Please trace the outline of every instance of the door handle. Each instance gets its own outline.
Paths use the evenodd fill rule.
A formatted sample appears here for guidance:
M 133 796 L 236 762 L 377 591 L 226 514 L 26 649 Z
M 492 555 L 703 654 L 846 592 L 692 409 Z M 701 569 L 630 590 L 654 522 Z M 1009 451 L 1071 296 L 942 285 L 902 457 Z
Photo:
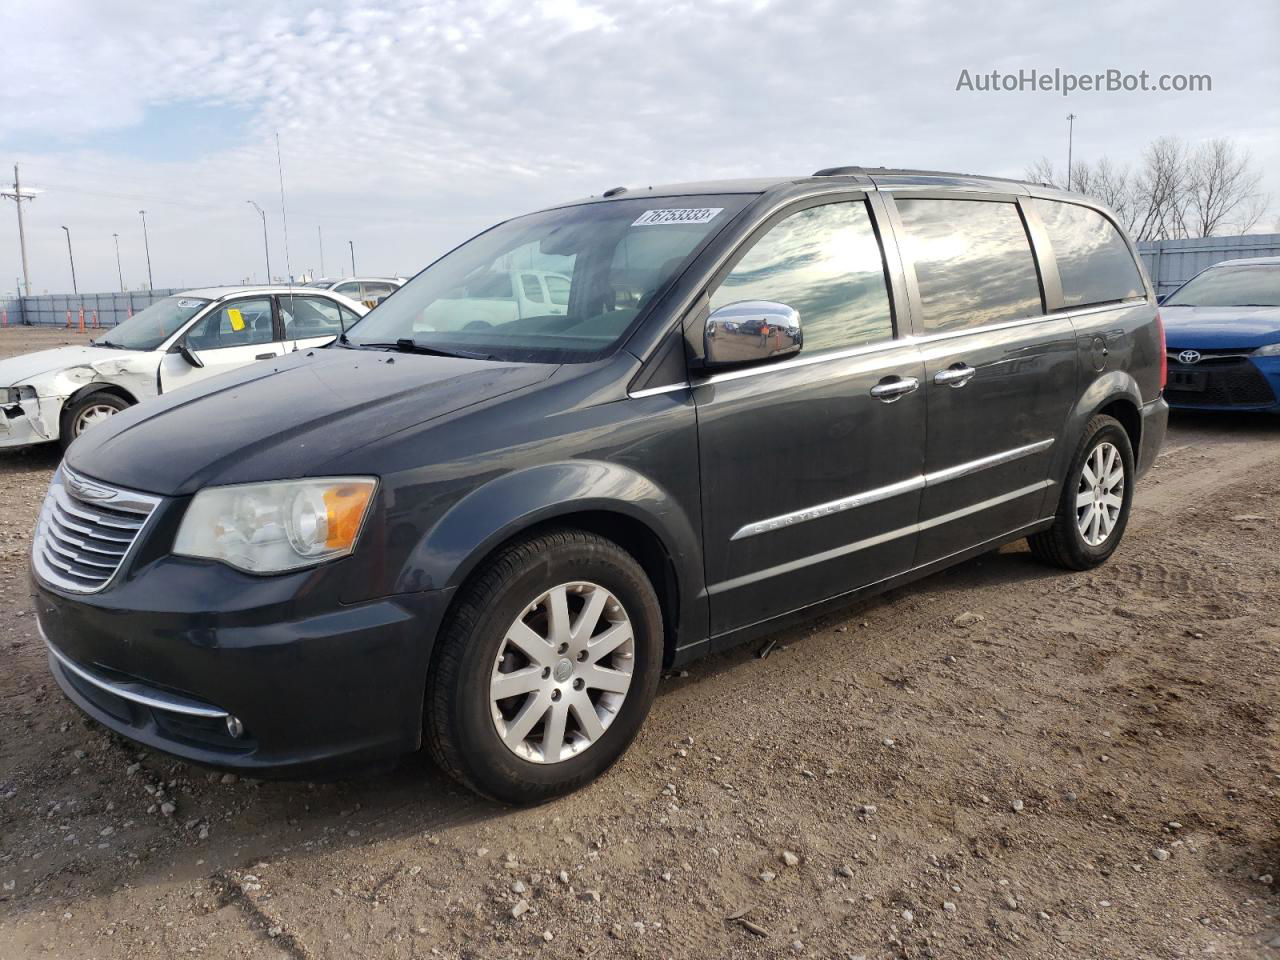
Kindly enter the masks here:
M 976 375 L 976 369 L 963 363 L 958 363 L 944 370 L 937 372 L 932 379 L 935 384 L 958 388 L 963 386 Z
M 917 390 L 919 383 L 918 379 L 913 377 L 894 377 L 886 377 L 870 389 L 870 395 L 886 403 L 894 402 L 902 396 Z
M 268 352 L 270 353 L 265 353 L 256 355 L 255 360 L 260 360 L 269 359 L 277 357 L 277 354 L 273 352 Z

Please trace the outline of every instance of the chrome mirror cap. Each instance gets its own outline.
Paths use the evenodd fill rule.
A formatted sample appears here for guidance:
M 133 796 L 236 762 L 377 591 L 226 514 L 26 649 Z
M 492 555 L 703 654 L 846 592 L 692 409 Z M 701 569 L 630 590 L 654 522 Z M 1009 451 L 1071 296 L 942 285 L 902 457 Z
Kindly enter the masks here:
M 707 317 L 704 333 L 704 366 L 709 367 L 734 366 L 762 361 L 799 352 L 802 346 L 801 318 L 797 310 L 783 303 L 755 300 L 731 303 L 718 308 Z

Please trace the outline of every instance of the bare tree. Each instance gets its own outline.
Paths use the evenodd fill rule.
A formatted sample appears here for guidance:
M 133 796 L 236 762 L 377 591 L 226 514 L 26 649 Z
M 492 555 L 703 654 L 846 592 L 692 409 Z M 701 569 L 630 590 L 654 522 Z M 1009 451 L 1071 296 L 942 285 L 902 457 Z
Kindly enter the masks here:
M 1052 161 L 1046 157 L 1042 158 L 1027 166 L 1024 171 L 1024 179 L 1030 182 L 1055 186 L 1059 186 Z
M 1166 136 L 1153 141 L 1144 151 L 1141 167 L 1134 180 L 1134 198 L 1138 212 L 1134 219 L 1134 232 L 1138 241 L 1187 237 L 1186 219 L 1188 170 L 1187 165 L 1187 147 L 1178 137 Z
M 1228 138 L 1219 138 L 1202 143 L 1191 155 L 1186 186 L 1188 225 L 1195 236 L 1212 236 L 1225 226 L 1231 225 L 1233 232 L 1243 233 L 1255 225 L 1266 211 L 1269 199 L 1261 193 L 1262 172 L 1253 167 L 1251 155 Z

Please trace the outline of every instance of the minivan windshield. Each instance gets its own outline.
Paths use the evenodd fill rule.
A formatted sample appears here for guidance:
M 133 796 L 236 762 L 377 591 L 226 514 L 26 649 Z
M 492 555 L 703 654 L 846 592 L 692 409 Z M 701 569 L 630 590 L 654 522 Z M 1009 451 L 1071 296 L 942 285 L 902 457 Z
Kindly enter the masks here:
M 1196 276 L 1168 298 L 1164 303 L 1169 306 L 1227 307 L 1236 306 L 1280 306 L 1280 265 L 1243 265 L 1234 267 L 1214 267 Z
M 203 308 L 211 302 L 207 299 L 184 296 L 170 296 L 155 302 L 115 327 L 94 343 L 101 345 L 126 349 L 149 351 L 157 348 Z
M 717 234 L 753 197 L 731 195 L 650 197 L 581 204 L 542 212 L 507 221 L 468 241 L 427 268 L 348 331 L 348 342 L 357 346 L 402 346 L 433 352 L 532 362 L 583 362 L 608 352 L 629 330 L 635 320 L 713 235 Z

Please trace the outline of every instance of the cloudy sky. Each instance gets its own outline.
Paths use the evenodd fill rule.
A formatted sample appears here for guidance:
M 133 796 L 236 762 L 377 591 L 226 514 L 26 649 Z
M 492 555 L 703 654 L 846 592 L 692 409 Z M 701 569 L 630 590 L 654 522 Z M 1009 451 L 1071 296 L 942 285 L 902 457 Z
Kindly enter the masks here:
M 1239 0 L 1226 4 L 1085 0 L 1055 6 L 935 1 L 880 5 L 785 0 L 516 0 L 381 0 L 367 5 L 332 1 L 2 0 L 0 101 L 0 184 L 9 183 L 14 161 L 40 197 L 24 207 L 34 293 L 71 289 L 63 224 L 71 229 L 81 292 L 117 287 L 112 234 L 118 232 L 125 284 L 146 283 L 140 209 L 146 209 L 156 287 L 263 279 L 262 225 L 248 199 L 267 210 L 273 273 L 286 272 L 275 136 L 279 132 L 287 197 L 289 266 L 294 274 L 319 271 L 321 230 L 326 274 L 350 272 L 349 240 L 361 274 L 410 274 L 451 245 L 500 218 L 611 187 L 743 175 L 799 175 L 830 164 L 894 165 L 1020 176 L 1028 163 L 1046 155 L 1065 167 L 1067 112 L 1077 113 L 1075 156 L 1133 161 L 1154 136 L 1235 137 L 1265 169 L 1273 203 L 1264 225 L 1280 230 L 1280 5 L 1273 0 Z M 1211 74 L 1208 93 L 957 92 L 959 74 L 1031 69 Z M 20 267 L 13 203 L 0 200 L 0 293 L 12 288 Z

